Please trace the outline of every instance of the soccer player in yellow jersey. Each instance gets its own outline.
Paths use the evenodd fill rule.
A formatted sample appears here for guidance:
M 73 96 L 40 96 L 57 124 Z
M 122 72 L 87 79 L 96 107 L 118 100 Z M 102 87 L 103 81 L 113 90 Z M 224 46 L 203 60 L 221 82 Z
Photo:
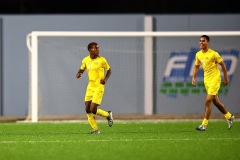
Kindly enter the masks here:
M 220 112 L 224 115 L 227 120 L 228 124 L 228 130 L 232 127 L 234 116 L 227 110 L 222 102 L 220 102 L 218 95 L 218 91 L 220 87 L 221 83 L 221 79 L 220 72 L 218 65 L 220 65 L 224 76 L 223 82 L 226 86 L 229 82 L 228 78 L 227 71 L 225 64 L 219 53 L 209 48 L 209 44 L 210 38 L 206 35 L 202 35 L 199 42 L 201 50 L 196 53 L 195 60 L 195 66 L 193 72 L 192 81 L 192 85 L 196 86 L 196 77 L 201 64 L 204 72 L 204 83 L 207 94 L 205 101 L 205 115 L 201 125 L 196 128 L 196 130 L 204 131 L 207 129 L 208 121 L 210 117 L 212 109 L 212 103 L 218 108 Z
M 85 98 L 85 108 L 87 115 L 88 121 L 92 129 L 94 129 L 88 134 L 100 134 L 100 131 L 96 121 L 95 116 L 96 114 L 107 118 L 109 127 L 113 126 L 113 119 L 112 112 L 110 111 L 106 111 L 99 108 L 97 107 L 101 104 L 104 93 L 104 86 L 111 74 L 111 70 L 110 66 L 107 61 L 104 57 L 99 55 L 99 47 L 97 43 L 96 42 L 92 42 L 88 44 L 88 47 L 89 55 L 85 57 L 82 61 L 82 63 L 76 75 L 76 78 L 80 78 L 84 71 L 87 70 L 89 81 L 89 82 L 86 89 Z M 106 70 L 106 75 L 105 73 Z

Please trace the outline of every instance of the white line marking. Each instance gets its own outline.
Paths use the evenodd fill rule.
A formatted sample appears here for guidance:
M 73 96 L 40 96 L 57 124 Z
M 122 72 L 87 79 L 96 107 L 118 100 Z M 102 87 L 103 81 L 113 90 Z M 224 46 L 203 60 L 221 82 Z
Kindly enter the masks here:
M 26 141 L 0 141 L 0 144 L 4 144 L 9 143 L 9 144 L 14 143 L 72 143 L 89 142 L 122 142 L 139 141 L 191 141 L 208 140 L 216 141 L 223 140 L 228 140 L 226 141 L 233 140 L 240 140 L 240 138 L 214 138 L 200 139 L 186 138 L 180 139 L 176 139 L 168 138 L 170 139 L 164 138 L 166 139 L 120 139 L 116 140 L 111 139 L 107 140 L 70 140 L 62 141 L 58 140 L 52 141 L 32 141 L 34 140 Z

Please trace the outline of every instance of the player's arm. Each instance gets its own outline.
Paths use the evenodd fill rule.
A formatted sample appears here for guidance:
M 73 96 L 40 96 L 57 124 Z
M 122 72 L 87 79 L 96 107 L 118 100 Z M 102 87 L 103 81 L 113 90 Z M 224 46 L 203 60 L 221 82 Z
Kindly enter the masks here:
M 227 72 L 226 66 L 224 62 L 225 61 L 222 61 L 219 63 L 221 66 L 224 77 L 224 85 L 227 85 L 229 82 Z
M 104 85 L 106 83 L 112 72 L 111 68 L 109 68 L 109 71 L 108 69 L 104 79 L 100 80 L 100 83 Z
M 196 77 L 198 73 L 200 66 L 201 65 L 195 65 L 193 72 L 192 81 L 192 85 L 195 86 L 196 86 Z
M 76 75 L 76 78 L 80 78 L 84 71 L 85 70 L 79 69 Z
M 82 62 L 81 66 L 80 66 L 78 71 L 76 75 L 76 78 L 80 78 L 84 71 L 85 71 L 86 67 L 86 59 L 85 57 L 82 61 Z

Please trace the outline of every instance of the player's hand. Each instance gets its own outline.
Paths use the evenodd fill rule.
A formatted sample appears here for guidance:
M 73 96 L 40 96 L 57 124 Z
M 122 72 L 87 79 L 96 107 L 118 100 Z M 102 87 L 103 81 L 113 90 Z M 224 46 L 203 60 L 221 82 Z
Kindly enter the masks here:
M 224 85 L 228 85 L 229 81 L 228 79 L 224 79 Z
M 100 83 L 103 85 L 107 82 L 103 79 L 99 81 L 101 82 Z
M 195 79 L 192 79 L 192 85 L 195 86 L 196 86 L 196 84 Z
M 81 77 L 81 73 L 78 72 L 76 75 L 76 78 L 80 78 Z

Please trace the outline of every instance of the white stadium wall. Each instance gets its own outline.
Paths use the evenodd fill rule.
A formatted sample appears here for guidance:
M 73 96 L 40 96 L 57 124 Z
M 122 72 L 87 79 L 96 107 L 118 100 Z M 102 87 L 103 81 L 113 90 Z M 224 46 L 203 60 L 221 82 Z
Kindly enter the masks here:
M 3 38 L 2 47 L 2 107 L 3 115 L 24 116 L 28 114 L 29 96 L 29 59 L 28 50 L 26 44 L 26 38 L 27 34 L 33 31 L 144 31 L 144 21 L 145 15 L 138 14 L 134 15 L 61 15 L 49 16 L 45 15 L 15 16 L 2 15 L 3 22 L 2 27 Z M 182 55 L 186 56 L 194 51 L 198 46 L 198 41 L 199 37 L 197 37 L 179 39 L 179 38 L 165 40 L 157 37 L 154 42 L 154 54 L 156 53 L 154 60 L 154 112 L 158 114 L 172 113 L 176 114 L 189 113 L 202 113 L 204 102 L 204 94 L 200 86 L 194 94 L 185 94 L 188 93 L 193 93 L 192 89 L 187 87 L 187 82 L 176 84 L 173 77 L 165 77 L 167 63 L 172 56 Z M 152 15 L 154 18 L 154 31 L 240 31 L 240 15 L 231 15 Z M 132 106 L 127 106 L 127 101 L 111 99 L 111 103 L 106 102 L 109 96 L 115 95 L 117 88 L 112 89 L 106 86 L 106 95 L 104 96 L 103 105 L 111 105 L 112 110 L 122 114 L 144 113 L 144 105 L 142 89 L 138 88 L 139 100 L 135 98 Z M 240 88 L 239 81 L 240 66 L 238 62 L 231 77 L 231 84 L 228 88 L 224 88 L 223 93 L 220 97 L 230 110 L 235 113 L 240 113 L 240 108 L 235 104 L 239 104 L 239 93 L 235 88 Z M 212 48 L 224 52 L 225 56 L 233 55 L 239 60 L 238 53 L 231 53 L 232 50 L 239 50 L 239 37 L 233 38 L 217 37 L 219 38 L 212 38 Z M 140 86 L 144 84 L 144 76 L 139 71 L 137 75 L 132 74 L 132 79 L 136 81 L 140 77 L 138 82 Z M 79 109 L 72 110 L 78 114 L 84 113 L 83 105 L 83 101 L 79 100 Z M 124 72 L 117 73 L 113 71 L 112 77 L 109 80 L 110 86 L 112 85 L 111 80 L 115 80 L 115 74 L 124 76 Z M 140 60 L 135 62 L 135 67 L 140 67 L 144 58 L 140 56 Z M 133 94 L 130 86 L 131 92 L 124 91 L 125 96 L 129 98 Z M 62 113 L 67 112 L 68 108 L 60 108 Z M 180 76 L 176 78 L 189 78 L 186 75 Z M 79 97 L 84 90 L 81 88 L 79 91 Z M 183 88 L 176 91 L 176 85 Z M 77 84 L 84 85 L 81 80 Z M 115 59 L 110 58 L 109 61 L 115 61 Z M 135 54 L 133 59 L 137 58 Z M 133 71 L 137 69 L 131 68 Z M 75 73 L 71 76 L 75 77 Z M 228 65 L 231 69 L 231 64 Z M 168 41 L 172 43 L 165 43 Z

